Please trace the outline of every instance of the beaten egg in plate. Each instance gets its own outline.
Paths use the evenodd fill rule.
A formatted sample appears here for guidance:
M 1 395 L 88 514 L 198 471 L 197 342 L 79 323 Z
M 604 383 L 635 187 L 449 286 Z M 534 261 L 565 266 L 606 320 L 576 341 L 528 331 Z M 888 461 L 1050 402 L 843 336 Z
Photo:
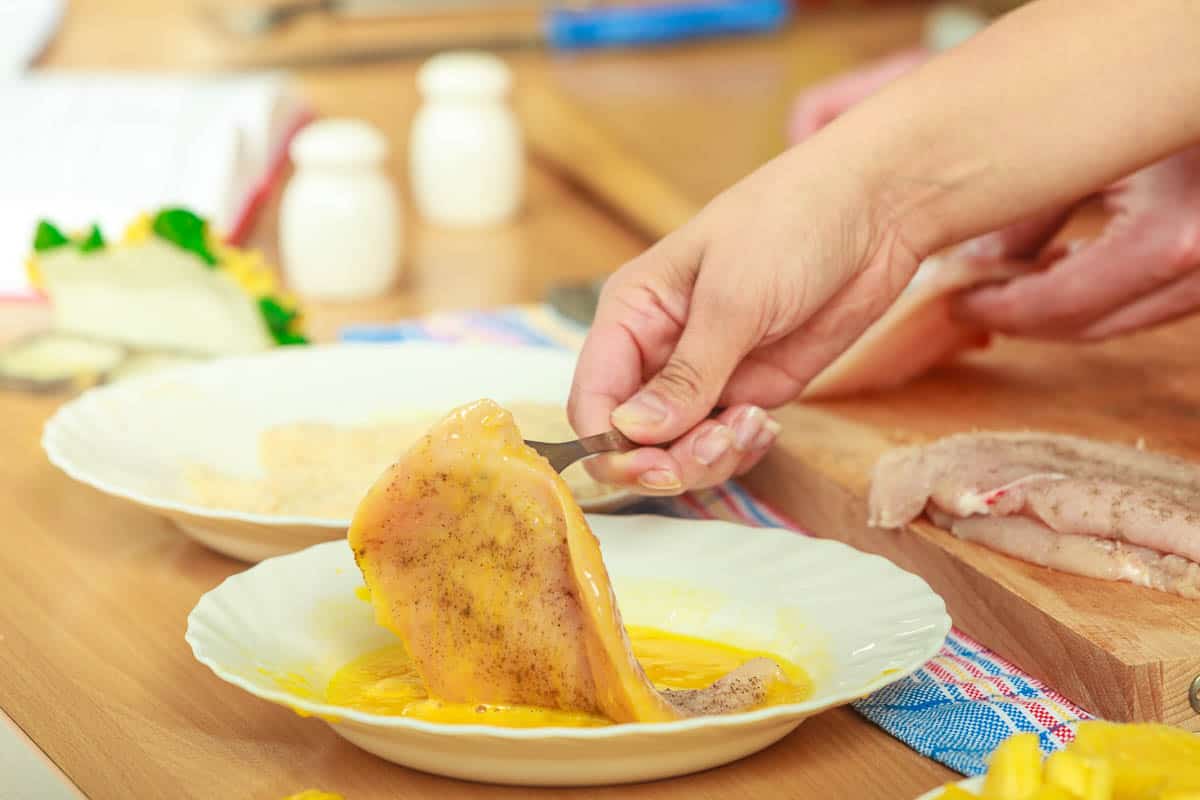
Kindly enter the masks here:
M 790 733 L 807 717 L 847 703 L 912 674 L 939 649 L 951 625 L 942 601 L 922 580 L 886 561 L 834 542 L 722 522 L 605 515 L 587 518 L 601 546 L 637 659 L 658 687 L 695 685 L 754 654 L 770 653 L 797 689 L 795 696 L 770 696 L 766 705 L 750 711 L 654 723 L 596 724 L 598 720 L 547 721 L 523 710 L 497 724 L 476 724 L 479 711 L 465 708 L 461 723 L 398 714 L 423 699 L 417 686 L 403 686 L 405 671 L 395 635 L 379 626 L 360 596 L 362 577 L 346 542 L 329 542 L 265 561 L 229 578 L 202 598 L 189 617 L 187 637 L 196 658 L 221 678 L 257 697 L 310 716 L 305 724 L 325 724 L 354 744 L 391 762 L 440 775 L 493 783 L 533 786 L 609 785 L 671 777 L 726 764 L 763 749 Z
M 431 699 L 404 645 L 396 644 L 372 651 L 350 662 L 333 676 L 325 693 L 328 703 L 382 716 L 399 716 L 450 724 L 485 724 L 516 728 L 547 727 L 592 727 L 612 724 L 607 718 L 592 714 L 528 706 L 451 703 Z M 634 654 L 651 682 L 659 689 L 703 689 L 755 657 L 768 657 L 780 665 L 789 680 L 771 685 L 764 706 L 801 702 L 811 694 L 811 681 L 802 668 L 775 655 L 637 625 L 628 629 Z

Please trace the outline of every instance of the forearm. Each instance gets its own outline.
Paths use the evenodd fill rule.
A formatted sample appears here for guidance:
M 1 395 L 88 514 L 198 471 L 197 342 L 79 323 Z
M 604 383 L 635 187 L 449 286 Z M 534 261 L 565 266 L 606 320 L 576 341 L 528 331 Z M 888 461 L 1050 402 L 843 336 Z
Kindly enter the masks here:
M 1135 3 L 1106 0 L 1041 0 L 1006 16 L 962 46 L 935 59 L 851 110 L 791 155 L 822 160 L 858 172 L 876 202 L 876 212 L 919 257 L 1040 210 L 1070 202 L 1200 138 L 1200 0 L 1163 0 Z

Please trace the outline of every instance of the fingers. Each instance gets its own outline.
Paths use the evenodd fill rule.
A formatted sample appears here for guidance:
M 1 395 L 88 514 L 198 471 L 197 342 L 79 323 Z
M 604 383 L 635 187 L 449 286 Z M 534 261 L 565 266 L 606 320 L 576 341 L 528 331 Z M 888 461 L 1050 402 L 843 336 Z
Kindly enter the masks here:
M 589 436 L 611 430 L 610 413 L 627 397 L 634 393 L 641 384 L 641 354 L 638 339 L 628 327 L 611 320 L 604 320 L 598 315 L 577 361 L 568 403 L 568 418 L 579 436 Z
M 999 230 L 972 239 L 959 248 L 959 252 L 970 259 L 1026 259 L 1035 258 L 1063 227 L 1078 206 L 1070 206 L 1037 215 Z
M 608 485 L 632 490 L 645 495 L 677 495 L 687 490 L 682 480 L 683 468 L 668 450 L 657 448 L 641 448 L 625 453 L 596 457 L 583 462 L 587 470 L 596 480 Z
M 747 403 L 773 407 L 791 399 L 847 349 L 872 324 L 883 314 L 911 279 L 916 267 L 916 259 L 897 251 L 871 264 L 836 292 L 831 299 L 806 321 L 786 337 L 756 350 L 738 368 L 729 381 L 720 400 L 726 404 Z
M 698 263 L 699 254 L 688 253 L 688 241 L 676 234 L 665 239 L 610 277 L 601 295 L 593 323 L 577 361 L 568 402 L 568 416 L 575 431 L 582 436 L 605 432 L 613 427 L 611 415 L 615 408 L 633 395 L 642 384 L 646 373 L 660 369 L 672 351 L 682 328 L 678 320 L 686 317 L 686 299 L 691 287 L 673 286 L 656 276 L 678 274 L 678 264 Z M 676 278 L 685 284 L 687 278 Z
M 807 138 L 878 89 L 924 62 L 932 55 L 924 48 L 904 51 L 881 61 L 867 68 L 853 72 L 827 83 L 819 85 L 800 95 L 795 104 L 789 123 L 789 136 L 794 143 Z
M 848 349 L 873 322 L 880 317 L 912 278 L 912 260 L 894 252 L 879 260 L 854 278 L 798 329 L 782 340 L 757 349 L 744 359 L 728 382 L 719 402 L 726 404 L 751 403 L 770 409 L 782 404 L 800 394 L 805 386 Z M 986 272 L 989 266 L 1008 278 L 1015 260 L 1040 258 L 1057 251 L 1045 248 L 1070 216 L 1071 208 L 1044 213 L 975 240 L 966 247 L 967 262 L 978 262 L 975 267 Z
M 1185 276 L 1090 324 L 1080 332 L 1079 338 L 1087 340 L 1101 340 L 1156 326 L 1177 319 L 1200 309 L 1200 271 L 1193 271 Z
M 607 484 L 625 487 L 648 495 L 675 495 L 685 491 L 712 487 L 748 470 L 767 452 L 781 427 L 760 408 L 743 405 L 726 409 L 716 418 L 703 421 L 666 449 L 642 448 L 628 453 L 592 459 L 585 463 L 594 477 Z
M 792 400 L 800 394 L 808 380 L 802 372 L 794 373 L 790 371 L 791 351 L 795 349 L 799 334 L 793 334 L 781 341 L 760 349 L 749 355 L 739 366 L 729 381 L 719 403 L 729 407 L 738 404 L 752 404 L 768 409 L 775 408 Z
M 762 425 L 755 434 L 746 433 L 744 438 L 739 437 L 741 457 L 734 469 L 733 476 L 737 477 L 745 474 L 761 460 L 775 443 L 782 428 L 778 421 L 762 412 Z M 745 419 L 740 422 L 742 431 L 753 431 L 755 423 L 754 419 Z M 750 414 L 754 415 L 761 410 L 751 405 Z M 739 430 L 739 422 L 734 421 L 735 430 Z
M 1073 249 L 1047 269 L 997 286 L 984 287 L 964 293 L 956 302 L 955 316 L 989 329 L 1015 335 L 1048 338 L 1072 337 L 1115 311 L 1177 278 L 1196 262 L 1176 246 L 1175 233 L 1181 228 L 1176 220 L 1160 217 L 1149 219 L 1130 217 L 1111 223 L 1102 236 L 1087 244 Z
M 629 399 L 612 411 L 612 424 L 631 439 L 639 443 L 652 444 L 669 441 L 680 437 L 706 418 L 715 406 L 729 378 L 748 350 L 754 333 L 754 321 L 743 318 L 730 308 L 729 300 L 716 290 L 697 288 L 685 327 L 676 346 L 664 365 Z

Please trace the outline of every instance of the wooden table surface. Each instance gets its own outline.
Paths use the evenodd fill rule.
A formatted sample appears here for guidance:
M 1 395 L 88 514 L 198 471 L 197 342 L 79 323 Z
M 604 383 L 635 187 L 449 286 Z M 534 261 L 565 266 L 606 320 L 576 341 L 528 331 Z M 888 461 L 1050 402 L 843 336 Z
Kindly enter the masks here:
M 96 800 L 167 797 L 224 800 L 273 800 L 306 788 L 322 787 L 353 800 L 426 797 L 841 798 L 908 799 L 952 777 L 949 771 L 917 755 L 846 708 L 818 715 L 776 746 L 727 767 L 685 778 L 636 786 L 578 791 L 510 789 L 470 784 L 417 773 L 373 757 L 344 742 L 322 723 L 258 700 L 220 681 L 193 659 L 183 638 L 186 616 L 201 595 L 244 565 L 205 550 L 155 516 L 74 483 L 48 464 L 39 445 L 40 428 L 62 399 L 0 392 L 0 514 L 4 555 L 0 569 L 0 706 L 85 795 Z M 599 209 L 554 174 L 532 163 L 527 207 L 511 226 L 483 232 L 449 233 L 409 223 L 406 280 L 392 296 L 370 303 L 316 306 L 312 317 L 317 338 L 330 338 L 340 321 L 392 318 L 428 310 L 533 301 L 554 281 L 602 276 L 648 243 Z M 141 0 L 73 0 L 62 35 L 43 60 L 46 65 L 70 67 L 178 67 L 199 47 L 192 6 Z M 384 128 L 394 145 L 392 171 L 402 187 L 405 133 L 415 100 L 412 63 L 377 64 L 301 70 L 297 75 L 321 113 L 363 116 Z M 43 324 L 41 309 L 0 306 L 0 337 L 12 336 Z M 274 200 L 255 233 L 255 242 L 273 253 Z M 534 75 L 546 67 L 540 56 L 526 53 L 513 59 L 520 75 Z
M 922 43 L 926 8 L 910 4 L 886 4 L 871 15 L 842 13 L 803 17 L 780 35 L 745 44 L 710 43 L 671 53 L 610 54 L 587 59 L 561 59 L 526 82 L 517 98 L 525 114 L 527 135 L 539 154 L 584 185 L 616 212 L 650 237 L 658 238 L 685 223 L 721 191 L 788 147 L 787 119 L 799 89 L 833 77 L 857 64 Z

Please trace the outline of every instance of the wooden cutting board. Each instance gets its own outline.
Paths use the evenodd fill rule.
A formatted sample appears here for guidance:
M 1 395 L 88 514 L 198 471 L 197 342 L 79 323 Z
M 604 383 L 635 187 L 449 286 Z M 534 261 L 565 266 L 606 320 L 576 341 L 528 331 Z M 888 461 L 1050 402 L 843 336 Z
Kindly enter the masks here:
M 1200 460 L 1200 317 L 1162 330 L 1103 345 L 1055 345 L 1005 341 L 897 390 L 871 397 L 786 407 L 776 414 L 784 426 L 778 446 L 748 480 L 751 489 L 809 531 L 884 556 L 924 578 L 945 599 L 955 625 L 1093 713 L 1115 721 L 1152 720 L 1200 731 L 1200 696 L 1189 703 L 1189 691 L 1200 693 L 1200 602 L 1141 588 L 1062 574 L 996 554 L 920 522 L 899 533 L 866 527 L 868 476 L 875 459 L 889 447 L 976 429 L 1039 429 L 1132 444 L 1143 438 L 1148 448 Z
M 798 14 L 786 30 L 773 36 L 703 43 L 634 53 L 590 53 L 559 57 L 538 75 L 521 76 L 515 93 L 525 133 L 533 153 L 569 176 L 651 238 L 659 238 L 688 220 L 719 192 L 788 147 L 787 121 L 794 99 L 801 89 L 893 50 L 920 43 L 927 3 L 906 3 L 894 7 Z

